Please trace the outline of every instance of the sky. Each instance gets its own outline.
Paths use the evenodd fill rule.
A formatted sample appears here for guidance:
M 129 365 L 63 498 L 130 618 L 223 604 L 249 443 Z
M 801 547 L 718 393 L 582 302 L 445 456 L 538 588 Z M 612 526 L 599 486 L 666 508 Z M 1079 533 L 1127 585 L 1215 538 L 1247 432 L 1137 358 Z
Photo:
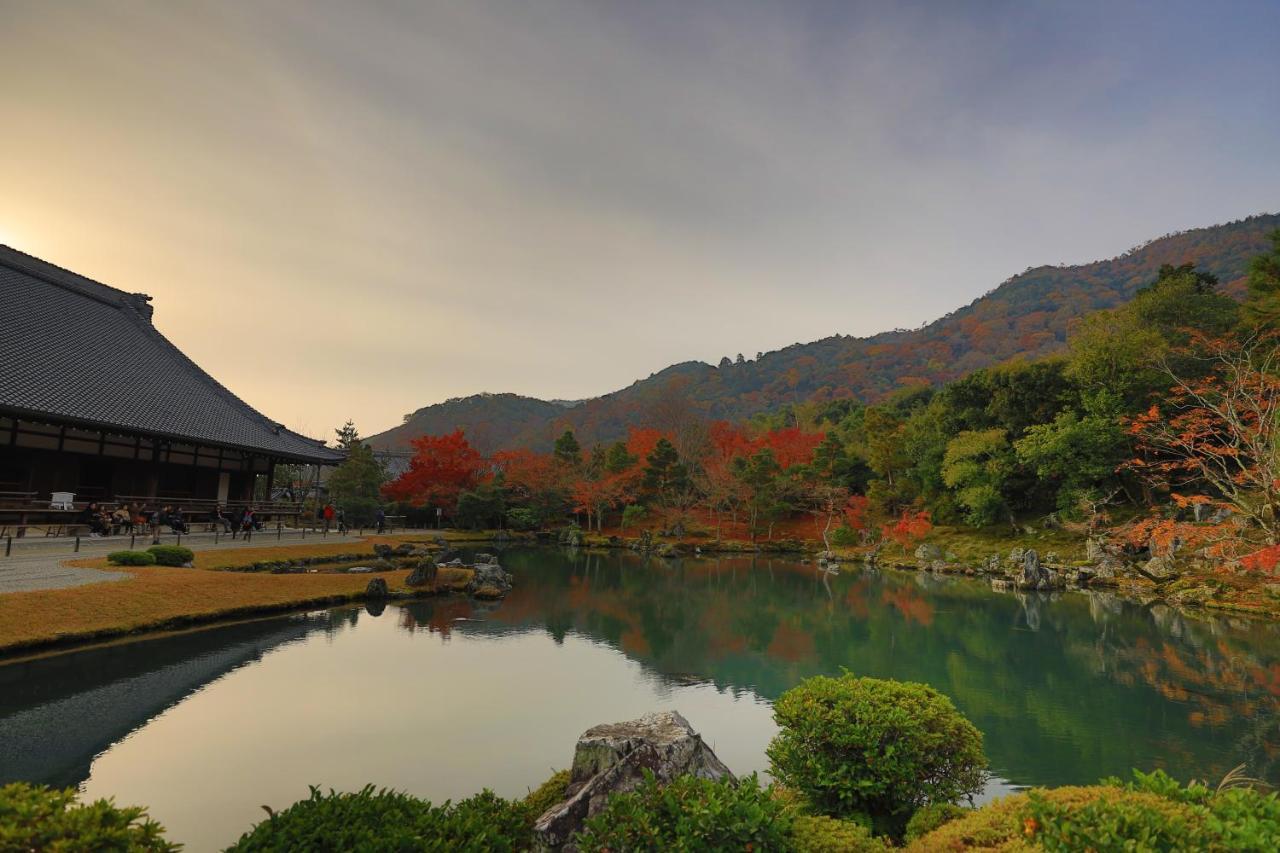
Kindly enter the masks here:
M 610 392 L 677 362 L 767 351 L 823 337 L 917 327 L 962 305 L 1031 265 L 1099 260 L 1169 232 L 1280 209 L 1280 2 L 847 2 L 468 0 L 464 2 L 127 2 L 0 0 L 0 241 L 111 285 L 154 296 L 156 326 L 214 376 L 274 419 L 321 438 L 350 417 L 367 436 L 427 404 L 486 390 L 572 400 Z

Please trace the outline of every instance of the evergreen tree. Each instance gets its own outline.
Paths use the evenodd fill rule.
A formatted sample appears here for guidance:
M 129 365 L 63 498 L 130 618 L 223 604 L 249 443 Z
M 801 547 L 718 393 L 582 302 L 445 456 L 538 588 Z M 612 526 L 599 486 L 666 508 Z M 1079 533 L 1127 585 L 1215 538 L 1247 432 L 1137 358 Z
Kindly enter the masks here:
M 1271 233 L 1273 248 L 1269 253 L 1255 257 L 1251 262 L 1248 279 L 1248 294 L 1244 307 L 1245 318 L 1251 324 L 1267 331 L 1280 330 L 1280 228 Z
M 368 445 L 357 440 L 348 450 L 347 459 L 333 471 L 327 482 L 330 502 L 337 508 L 344 511 L 347 524 L 368 526 L 373 523 L 375 514 L 381 503 L 381 488 L 386 479 L 385 472 Z
M 581 447 L 572 430 L 567 430 L 555 441 L 554 456 L 558 462 L 575 467 L 581 465 Z
M 344 450 L 350 450 L 359 443 L 361 439 L 355 426 L 353 420 L 348 420 L 343 426 L 335 430 L 337 437 L 338 447 Z

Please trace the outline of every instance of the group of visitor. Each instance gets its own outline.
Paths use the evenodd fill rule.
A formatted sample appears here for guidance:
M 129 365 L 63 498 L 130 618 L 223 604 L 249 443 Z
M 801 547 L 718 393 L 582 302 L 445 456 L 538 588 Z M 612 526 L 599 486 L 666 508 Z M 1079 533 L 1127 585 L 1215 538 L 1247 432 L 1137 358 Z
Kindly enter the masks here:
M 157 539 L 165 526 L 174 534 L 190 534 L 188 515 L 181 505 L 165 504 L 156 509 L 133 503 L 121 503 L 112 510 L 95 501 L 91 501 L 76 515 L 76 524 L 88 527 L 90 538 L 100 538 L 112 535 L 132 534 L 137 530 L 149 531 Z M 233 517 L 219 504 L 208 514 L 211 528 L 221 527 L 223 531 L 234 535 L 239 532 L 259 531 L 264 526 L 253 507 L 247 507 Z M 346 529 L 338 512 L 340 529 Z

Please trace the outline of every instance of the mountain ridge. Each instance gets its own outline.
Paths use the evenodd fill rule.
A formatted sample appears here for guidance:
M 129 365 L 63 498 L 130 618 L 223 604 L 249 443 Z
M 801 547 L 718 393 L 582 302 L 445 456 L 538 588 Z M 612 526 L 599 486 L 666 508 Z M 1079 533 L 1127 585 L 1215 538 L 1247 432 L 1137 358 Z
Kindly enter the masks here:
M 1155 277 L 1160 265 L 1192 262 L 1218 276 L 1226 293 L 1242 296 L 1249 258 L 1267 249 L 1269 232 L 1280 227 L 1280 214 L 1261 214 L 1234 221 L 1153 238 L 1116 257 L 1084 264 L 1028 267 L 960 308 L 918 328 L 890 330 L 866 337 L 835 335 L 766 352 L 757 359 L 713 365 L 694 360 L 676 363 L 616 391 L 581 401 L 549 401 L 510 393 L 470 395 L 419 408 L 404 423 L 368 439 L 377 450 L 405 450 L 414 436 L 463 429 L 482 452 L 522 446 L 546 450 L 563 429 L 574 429 L 584 446 L 624 437 L 628 426 L 653 424 L 656 410 L 676 398 L 708 417 L 737 420 L 790 403 L 847 397 L 873 402 L 901 387 L 922 383 L 938 384 L 1013 358 L 1041 358 L 1063 349 L 1071 324 L 1083 314 L 1120 305 Z

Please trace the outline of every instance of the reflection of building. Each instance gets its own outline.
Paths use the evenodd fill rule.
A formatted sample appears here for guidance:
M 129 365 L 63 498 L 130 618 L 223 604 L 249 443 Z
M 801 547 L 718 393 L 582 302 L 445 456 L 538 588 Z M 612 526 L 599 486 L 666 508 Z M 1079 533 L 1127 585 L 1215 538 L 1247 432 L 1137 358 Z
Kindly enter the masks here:
M 312 617 L 295 617 L 249 622 L 0 666 L 0 785 L 19 780 L 62 786 L 76 785 L 88 778 L 93 759 L 104 750 L 201 687 L 277 647 L 332 626 L 339 612 Z
M 336 464 L 343 454 L 269 420 L 217 382 L 167 340 L 153 325 L 150 297 L 118 290 L 0 245 L 0 463 L 0 521 L 66 521 L 89 500 L 180 504 L 191 510 L 251 502 L 261 477 L 268 495 L 277 463 Z M 64 505 L 53 493 L 73 493 L 75 505 Z M 284 512 L 292 508 L 259 506 L 260 511 Z

